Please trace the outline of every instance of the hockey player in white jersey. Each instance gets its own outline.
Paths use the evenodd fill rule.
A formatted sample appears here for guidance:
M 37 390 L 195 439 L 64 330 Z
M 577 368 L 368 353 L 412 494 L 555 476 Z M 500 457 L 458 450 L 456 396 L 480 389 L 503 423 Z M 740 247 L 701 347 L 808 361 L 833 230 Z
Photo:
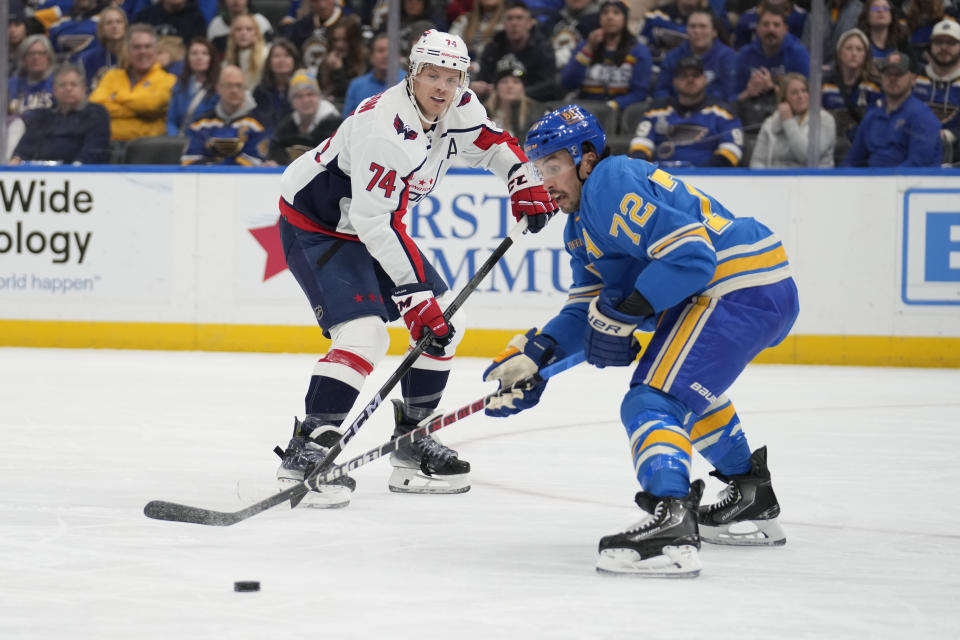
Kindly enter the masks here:
M 414 345 L 426 331 L 432 333 L 431 345 L 401 380 L 402 401 L 394 400 L 395 437 L 408 432 L 437 408 L 447 381 L 451 359 L 463 334 L 443 319 L 441 303 L 448 288 L 409 235 L 404 217 L 409 208 L 432 191 L 451 165 L 486 168 L 506 181 L 515 218 L 527 217 L 529 230 L 537 232 L 558 209 L 515 138 L 497 128 L 487 117 L 483 105 L 467 87 L 470 60 L 462 38 L 430 29 L 413 45 L 406 81 L 361 102 L 334 135 L 287 167 L 281 179 L 280 228 L 287 264 L 308 298 L 320 326 L 332 342 L 330 349 L 316 364 L 305 399 L 306 417 L 295 422 L 294 435 L 282 456 L 278 477 L 283 482 L 298 482 L 309 465 L 320 460 L 340 437 L 339 428 L 358 396 L 364 380 L 385 355 L 389 342 L 386 323 L 402 316 Z M 469 490 L 469 463 L 459 459 L 457 452 L 428 437 L 392 455 L 391 491 L 416 493 L 460 493 Z M 303 500 L 309 506 L 345 506 L 354 480 L 345 477 L 342 484 L 327 486 Z

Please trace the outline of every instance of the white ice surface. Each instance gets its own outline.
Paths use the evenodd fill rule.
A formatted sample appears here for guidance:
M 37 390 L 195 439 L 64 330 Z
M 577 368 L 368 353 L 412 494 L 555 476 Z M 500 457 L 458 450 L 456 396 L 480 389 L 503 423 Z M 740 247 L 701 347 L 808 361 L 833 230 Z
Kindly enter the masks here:
M 460 496 L 402 496 L 386 491 L 389 464 L 382 459 L 354 472 L 359 486 L 348 509 L 333 511 L 277 508 L 227 529 L 154 521 L 141 515 L 147 500 L 164 499 L 233 511 L 243 506 L 234 493 L 238 482 L 272 491 L 276 444 L 285 444 L 313 364 L 311 356 L 113 351 L 0 349 L 0 638 L 445 638 L 960 638 L 960 514 L 955 497 L 960 479 L 960 370 L 751 366 L 731 391 L 753 448 L 766 443 L 789 543 L 780 549 L 703 548 L 700 578 L 672 581 L 598 576 L 594 569 L 597 540 L 639 519 L 632 497 L 637 488 L 618 409 L 629 371 L 580 367 L 552 380 L 540 407 L 505 421 L 474 415 L 439 433 L 473 464 L 473 489 Z M 458 359 L 443 407 L 449 409 L 482 396 L 482 360 Z M 351 457 L 389 438 L 391 414 L 385 406 L 375 413 L 346 451 Z M 400 360 L 390 357 L 368 381 L 359 401 L 366 402 Z M 260 593 L 233 593 L 235 580 L 260 580 Z M 710 477 L 706 498 L 711 501 L 720 484 Z M 697 459 L 693 475 L 706 478 L 707 467 Z

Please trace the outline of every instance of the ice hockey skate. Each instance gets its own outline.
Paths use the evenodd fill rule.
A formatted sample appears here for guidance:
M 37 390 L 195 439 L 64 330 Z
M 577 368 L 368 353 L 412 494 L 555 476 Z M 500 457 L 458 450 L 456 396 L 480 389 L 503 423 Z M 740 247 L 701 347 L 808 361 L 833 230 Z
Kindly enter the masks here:
M 751 469 L 747 474 L 726 476 L 714 470 L 711 474 L 728 484 L 718 495 L 718 502 L 699 508 L 699 517 L 701 537 L 706 543 L 745 546 L 777 546 L 786 544 L 786 536 L 778 521 L 780 508 L 772 487 L 770 472 L 767 466 L 767 453 L 765 445 L 754 451 L 750 458 Z
M 283 490 L 302 481 L 307 470 L 322 461 L 331 448 L 339 441 L 341 434 L 335 427 L 315 419 L 308 415 L 303 422 L 295 418 L 294 433 L 285 451 L 278 447 L 274 450 L 281 458 L 282 462 L 277 471 L 277 479 Z M 301 506 L 312 508 L 339 508 L 347 506 L 350 500 L 350 493 L 355 489 L 356 483 L 350 476 L 344 476 L 327 485 L 321 485 L 319 491 L 310 490 L 300 503 Z
M 659 498 L 643 491 L 636 494 L 636 503 L 650 515 L 621 533 L 603 537 L 599 544 L 599 558 L 596 568 L 599 573 L 646 577 L 689 578 L 698 576 L 702 566 L 698 553 L 700 546 L 697 519 L 697 510 L 704 486 L 702 479 L 691 484 L 690 491 L 685 498 L 666 497 Z
M 453 494 L 467 492 L 470 488 L 469 477 L 470 463 L 458 459 L 456 451 L 443 445 L 435 436 L 429 436 L 411 444 L 404 443 L 391 455 L 390 461 L 394 468 L 388 482 L 389 488 L 393 492 L 404 493 Z M 394 406 L 395 428 L 393 437 L 398 438 L 417 428 L 419 422 L 409 415 L 408 409 L 402 400 L 392 400 Z

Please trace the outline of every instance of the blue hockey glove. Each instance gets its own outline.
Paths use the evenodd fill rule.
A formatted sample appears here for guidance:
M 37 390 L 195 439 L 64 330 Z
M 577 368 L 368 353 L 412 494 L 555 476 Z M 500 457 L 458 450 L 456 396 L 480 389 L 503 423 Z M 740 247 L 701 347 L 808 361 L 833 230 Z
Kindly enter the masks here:
M 584 351 L 587 362 L 601 368 L 608 366 L 630 366 L 642 349 L 632 333 L 641 325 L 648 326 L 652 310 L 639 293 L 635 294 L 643 302 L 642 311 L 651 310 L 650 314 L 644 313 L 634 315 L 618 310 L 617 306 L 620 301 L 604 289 L 590 304 L 588 312 L 588 326 L 584 337 L 585 347 Z
M 489 399 L 485 411 L 486 415 L 496 417 L 506 417 L 532 407 L 538 403 L 546 385 L 546 380 L 530 380 L 541 368 L 560 359 L 564 355 L 555 340 L 543 334 L 537 334 L 537 328 L 532 328 L 522 335 L 518 334 L 511 339 L 506 349 L 497 356 L 483 374 L 483 381 L 498 381 L 500 385 L 498 392 Z

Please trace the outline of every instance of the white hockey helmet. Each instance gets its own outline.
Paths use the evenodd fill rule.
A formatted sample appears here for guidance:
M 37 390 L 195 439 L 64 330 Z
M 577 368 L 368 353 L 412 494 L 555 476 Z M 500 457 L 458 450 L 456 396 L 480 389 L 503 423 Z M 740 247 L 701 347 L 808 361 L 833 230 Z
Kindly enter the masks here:
M 413 95 L 413 83 L 415 76 L 419 74 L 425 65 L 429 64 L 460 71 L 460 78 L 457 97 L 465 90 L 469 82 L 469 69 L 471 61 L 468 52 L 467 46 L 463 39 L 459 36 L 437 30 L 431 29 L 424 32 L 414 44 L 409 55 L 409 67 L 407 77 L 408 86 L 415 107 L 419 113 L 419 108 Z

